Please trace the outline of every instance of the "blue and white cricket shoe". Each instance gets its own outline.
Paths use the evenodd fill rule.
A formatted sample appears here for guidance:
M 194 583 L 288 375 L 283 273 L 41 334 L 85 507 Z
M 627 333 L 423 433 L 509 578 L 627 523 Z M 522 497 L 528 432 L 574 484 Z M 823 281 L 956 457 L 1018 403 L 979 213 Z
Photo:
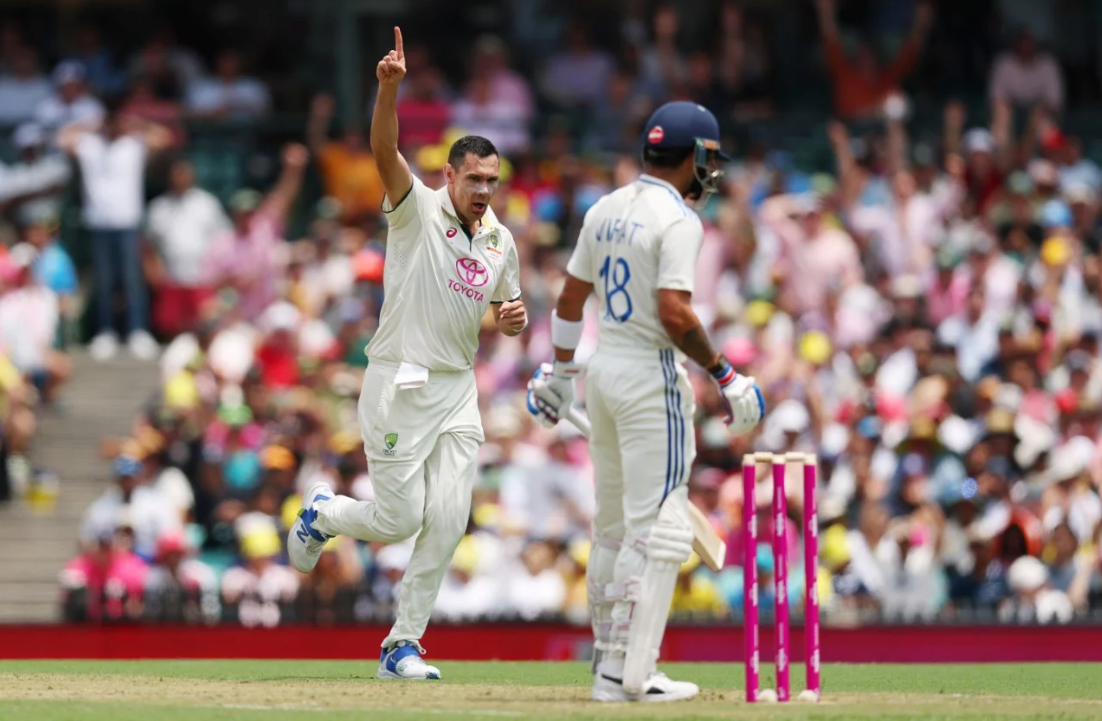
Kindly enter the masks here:
M 330 486 L 324 482 L 318 482 L 308 488 L 304 497 L 303 506 L 289 532 L 287 541 L 288 555 L 293 566 L 302 573 L 309 573 L 315 568 L 326 542 L 331 538 L 312 527 L 318 515 L 315 509 L 316 503 L 332 499 L 334 494 Z
M 396 646 L 388 651 L 384 650 L 381 654 L 377 678 L 381 680 L 437 680 L 441 678 L 439 670 L 435 667 L 425 663 L 421 656 L 422 651 L 418 644 L 400 640 Z

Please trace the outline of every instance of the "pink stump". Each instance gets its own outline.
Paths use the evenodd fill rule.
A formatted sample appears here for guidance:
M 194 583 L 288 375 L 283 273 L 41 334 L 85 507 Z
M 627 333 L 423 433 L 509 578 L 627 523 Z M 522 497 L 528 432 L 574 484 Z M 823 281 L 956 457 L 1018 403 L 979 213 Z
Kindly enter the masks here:
M 805 592 L 806 689 L 814 693 L 816 700 L 820 698 L 820 642 L 819 597 L 817 588 L 818 537 L 816 487 L 817 483 L 816 457 L 809 455 L 804 458 L 803 477 L 803 504 Z
M 755 498 L 756 466 L 754 456 L 745 456 L 743 460 L 742 474 L 743 494 L 742 529 L 743 562 L 744 646 L 746 701 L 752 703 L 757 701 L 759 686 L 759 659 L 760 655 L 759 638 L 758 577 L 756 562 L 757 538 Z
M 772 465 L 773 487 L 773 502 L 772 507 L 775 604 L 776 667 L 778 702 L 789 701 L 790 691 L 789 664 L 789 612 L 787 594 L 787 549 L 786 526 L 787 509 L 785 490 L 785 477 L 786 469 L 783 456 L 775 456 Z

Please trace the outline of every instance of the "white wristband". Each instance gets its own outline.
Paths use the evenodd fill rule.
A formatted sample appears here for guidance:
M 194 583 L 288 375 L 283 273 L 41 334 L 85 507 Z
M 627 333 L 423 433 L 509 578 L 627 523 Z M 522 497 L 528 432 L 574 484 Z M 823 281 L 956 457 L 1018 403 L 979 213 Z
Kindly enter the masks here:
M 575 350 L 580 342 L 584 328 L 584 320 L 572 321 L 564 320 L 557 316 L 557 311 L 553 311 L 551 319 L 551 340 L 554 347 L 566 350 Z

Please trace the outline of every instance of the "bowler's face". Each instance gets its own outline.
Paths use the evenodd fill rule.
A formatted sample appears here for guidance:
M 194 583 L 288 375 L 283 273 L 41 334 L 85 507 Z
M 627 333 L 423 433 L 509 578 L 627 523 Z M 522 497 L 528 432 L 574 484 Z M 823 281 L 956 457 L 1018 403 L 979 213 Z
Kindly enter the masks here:
M 457 212 L 464 221 L 471 224 L 482 219 L 497 189 L 499 181 L 499 158 L 495 155 L 482 158 L 472 153 L 468 153 L 459 168 L 447 165 L 445 171 L 450 194 Z

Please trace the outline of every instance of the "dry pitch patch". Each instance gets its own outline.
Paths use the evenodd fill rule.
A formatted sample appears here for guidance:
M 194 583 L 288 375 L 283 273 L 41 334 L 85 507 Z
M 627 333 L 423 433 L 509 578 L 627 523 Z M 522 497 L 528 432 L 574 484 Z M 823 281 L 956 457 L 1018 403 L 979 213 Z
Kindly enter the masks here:
M 793 703 L 782 706 L 747 706 L 734 686 L 742 668 L 731 665 L 690 665 L 669 669 L 682 677 L 698 680 L 706 687 L 699 700 L 677 704 L 596 705 L 588 701 L 586 667 L 582 664 L 440 664 L 449 681 L 434 683 L 379 682 L 373 679 L 374 663 L 213 661 L 209 662 L 0 662 L 0 721 L 70 719 L 101 721 L 205 719 L 240 721 L 383 719 L 389 721 L 452 718 L 468 721 L 472 719 L 787 719 L 1102 719 L 1102 664 L 1044 664 L 1025 666 L 827 666 L 824 701 L 817 706 Z

